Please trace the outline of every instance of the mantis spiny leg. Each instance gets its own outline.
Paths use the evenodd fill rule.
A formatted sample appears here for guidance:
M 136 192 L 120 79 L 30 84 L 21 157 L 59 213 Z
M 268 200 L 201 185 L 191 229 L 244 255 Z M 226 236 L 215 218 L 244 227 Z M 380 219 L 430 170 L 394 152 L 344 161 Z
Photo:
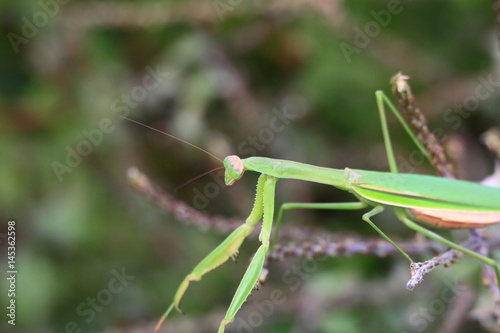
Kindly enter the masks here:
M 223 333 L 226 325 L 234 321 L 235 316 L 254 288 L 260 276 L 269 247 L 270 237 L 272 229 L 274 210 L 275 190 L 276 178 L 268 175 L 262 174 L 259 179 L 264 179 L 263 192 L 260 199 L 256 197 L 255 206 L 258 202 L 263 202 L 263 220 L 262 229 L 260 233 L 259 238 L 262 244 L 256 252 L 239 285 L 223 320 L 221 321 L 218 333 Z
M 258 180 L 255 200 L 253 208 L 245 223 L 232 232 L 226 239 L 209 254 L 205 257 L 181 283 L 177 290 L 172 303 L 161 318 L 155 328 L 156 332 L 174 307 L 181 313 L 180 304 L 182 298 L 191 281 L 200 281 L 203 275 L 223 264 L 231 258 L 237 255 L 239 248 L 244 240 L 253 230 L 256 225 L 260 220 L 264 211 L 264 197 L 263 195 L 266 181 L 269 176 L 261 175 Z

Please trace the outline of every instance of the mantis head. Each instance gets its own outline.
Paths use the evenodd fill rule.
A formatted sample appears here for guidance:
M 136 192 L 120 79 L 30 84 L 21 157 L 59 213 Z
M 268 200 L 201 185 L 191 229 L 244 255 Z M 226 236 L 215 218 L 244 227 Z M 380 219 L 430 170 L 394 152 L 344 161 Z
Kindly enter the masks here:
M 225 170 L 225 184 L 228 186 L 232 185 L 235 181 L 241 178 L 245 170 L 244 164 L 242 160 L 238 156 L 234 155 L 230 155 L 225 158 L 223 162 Z

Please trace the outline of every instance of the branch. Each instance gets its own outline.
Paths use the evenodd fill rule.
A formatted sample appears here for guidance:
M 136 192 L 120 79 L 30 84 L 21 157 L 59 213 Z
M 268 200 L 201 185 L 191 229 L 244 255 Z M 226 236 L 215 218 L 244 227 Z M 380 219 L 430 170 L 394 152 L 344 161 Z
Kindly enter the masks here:
M 225 218 L 216 216 L 194 209 L 183 201 L 179 200 L 152 183 L 149 178 L 135 167 L 128 168 L 127 174 L 129 182 L 136 191 L 148 197 L 164 211 L 168 213 L 183 223 L 195 225 L 203 230 L 210 229 L 221 233 L 228 234 L 245 222 L 240 219 Z

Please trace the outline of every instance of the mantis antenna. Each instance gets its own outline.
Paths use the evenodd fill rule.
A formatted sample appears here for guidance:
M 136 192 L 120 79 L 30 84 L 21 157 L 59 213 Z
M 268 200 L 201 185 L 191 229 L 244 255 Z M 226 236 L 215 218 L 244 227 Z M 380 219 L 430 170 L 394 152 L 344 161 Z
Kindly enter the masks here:
M 138 121 L 132 119 L 125 116 L 119 116 L 122 118 L 137 124 L 165 135 L 184 143 L 193 147 L 207 154 L 216 159 L 222 163 L 223 161 L 219 158 L 213 154 L 191 143 L 184 140 L 173 135 L 155 128 L 142 123 Z
M 224 166 L 220 166 L 222 167 L 218 167 L 205 172 L 197 176 L 182 184 L 174 189 L 174 192 L 196 180 L 212 172 L 222 169 L 224 169 Z

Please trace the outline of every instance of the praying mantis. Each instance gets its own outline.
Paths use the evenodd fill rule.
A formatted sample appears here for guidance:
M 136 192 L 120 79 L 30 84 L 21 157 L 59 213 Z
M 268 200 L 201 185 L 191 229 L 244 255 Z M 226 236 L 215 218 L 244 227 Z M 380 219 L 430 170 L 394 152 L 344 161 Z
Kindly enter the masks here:
M 227 324 L 233 322 L 237 313 L 256 285 L 259 281 L 267 253 L 277 237 L 282 215 L 285 210 L 305 209 L 356 210 L 372 208 L 361 217 L 366 222 L 399 251 L 403 257 L 413 263 L 413 259 L 372 222 L 371 218 L 380 213 L 387 207 L 391 209 L 400 221 L 410 228 L 434 240 L 475 258 L 493 267 L 498 277 L 500 272 L 495 261 L 453 242 L 426 228 L 426 223 L 437 227 L 459 229 L 483 227 L 500 222 L 500 189 L 469 182 L 433 176 L 398 173 L 387 123 L 385 105 L 396 116 L 420 150 L 426 155 L 425 149 L 387 96 L 381 91 L 376 91 L 376 97 L 390 172 L 380 172 L 351 169 L 332 169 L 291 161 L 259 157 L 241 158 L 235 155 L 227 156 L 223 162 L 225 173 L 225 184 L 229 186 L 241 178 L 246 171 L 254 171 L 260 173 L 253 207 L 245 222 L 235 230 L 197 265 L 183 280 L 175 293 L 173 301 L 157 324 L 155 330 L 158 330 L 173 308 L 182 313 L 180 303 L 190 283 L 201 280 L 203 276 L 237 255 L 238 251 L 244 240 L 262 219 L 262 226 L 259 236 L 260 245 L 253 257 L 237 289 L 226 313 L 219 326 L 218 333 L 223 333 Z M 279 211 L 273 238 L 271 239 L 273 229 L 275 189 L 278 179 L 295 179 L 333 186 L 352 194 L 358 201 L 353 202 L 331 203 L 289 203 L 282 205 Z

